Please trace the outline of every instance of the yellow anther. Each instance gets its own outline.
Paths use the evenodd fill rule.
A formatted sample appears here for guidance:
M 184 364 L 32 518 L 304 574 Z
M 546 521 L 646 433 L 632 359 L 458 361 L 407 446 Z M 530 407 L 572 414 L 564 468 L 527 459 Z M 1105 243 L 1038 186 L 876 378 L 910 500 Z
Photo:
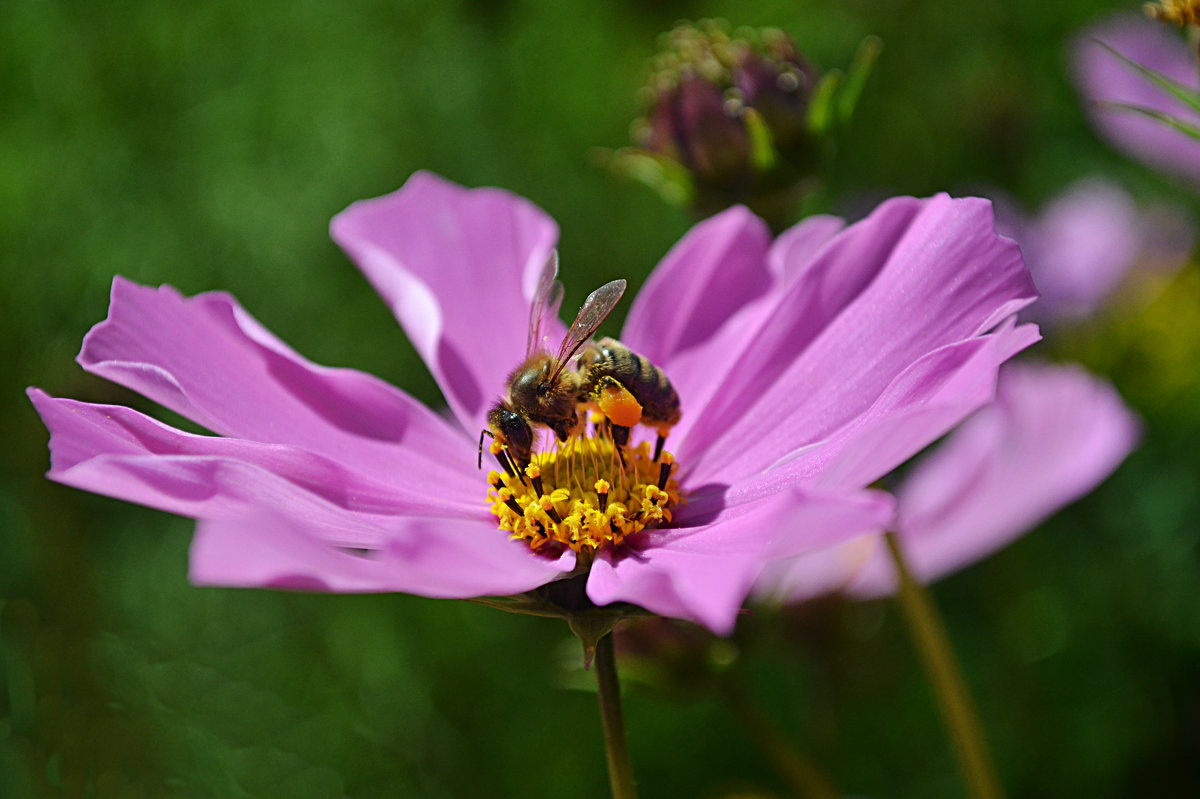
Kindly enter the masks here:
M 499 455 L 504 449 L 503 445 L 497 440 L 493 440 L 489 446 L 489 452 L 493 455 Z
M 620 544 L 630 535 L 671 518 L 667 509 L 679 501 L 678 486 L 673 480 L 663 486 L 663 463 L 652 461 L 649 442 L 641 442 L 618 453 L 608 435 L 594 438 L 572 437 L 549 452 L 534 453 L 530 464 L 516 477 L 496 471 L 489 472 L 489 508 L 498 520 L 498 527 L 537 550 L 558 547 L 585 553 Z

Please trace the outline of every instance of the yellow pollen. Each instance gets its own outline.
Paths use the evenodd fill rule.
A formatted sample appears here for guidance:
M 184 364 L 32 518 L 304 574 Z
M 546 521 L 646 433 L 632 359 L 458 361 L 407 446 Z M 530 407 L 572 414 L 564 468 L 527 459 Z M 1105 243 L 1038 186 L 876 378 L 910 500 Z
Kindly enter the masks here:
M 1196 0 L 1159 0 L 1155 2 L 1148 2 L 1142 7 L 1147 15 L 1162 22 L 1182 28 L 1194 28 L 1200 26 L 1200 3 Z
M 553 450 L 534 454 L 525 474 L 531 479 L 526 483 L 493 470 L 488 473 L 488 504 L 501 530 L 509 532 L 512 538 L 526 541 L 532 549 L 569 548 L 577 552 L 590 552 L 622 544 L 627 536 L 671 521 L 671 511 L 680 501 L 680 490 L 674 474 L 660 487 L 664 463 L 669 470 L 674 459 L 666 452 L 655 462 L 651 443 L 644 442 L 617 452 L 610 437 L 586 437 L 555 444 Z

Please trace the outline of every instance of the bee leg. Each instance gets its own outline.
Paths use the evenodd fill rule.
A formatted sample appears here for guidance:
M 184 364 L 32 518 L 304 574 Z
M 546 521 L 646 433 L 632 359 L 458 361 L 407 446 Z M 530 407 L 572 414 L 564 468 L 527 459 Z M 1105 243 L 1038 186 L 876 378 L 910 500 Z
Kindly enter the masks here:
M 482 468 L 482 462 L 483 442 L 485 435 L 494 439 L 494 435 L 485 427 L 480 434 L 478 446 L 477 470 Z
M 570 436 L 576 420 L 571 419 L 555 422 L 552 428 L 557 438 L 561 442 L 566 442 Z
M 630 432 L 630 427 L 613 424 L 610 419 L 610 428 L 614 447 L 619 457 L 623 471 L 626 466 L 624 454 L 624 449 L 628 443 Z
M 666 440 L 666 436 L 660 432 L 657 437 L 654 453 L 653 461 L 657 462 L 661 456 Z
M 628 443 L 630 432 L 630 427 L 613 424 L 611 426 L 612 439 L 618 448 L 624 448 Z

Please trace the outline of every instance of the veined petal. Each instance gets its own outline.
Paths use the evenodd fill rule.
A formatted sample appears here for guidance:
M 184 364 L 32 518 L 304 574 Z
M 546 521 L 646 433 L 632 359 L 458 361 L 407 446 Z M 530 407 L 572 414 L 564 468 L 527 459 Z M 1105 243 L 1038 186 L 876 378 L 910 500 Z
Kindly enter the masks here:
M 1118 14 L 1085 31 L 1073 45 L 1076 80 L 1093 121 L 1102 134 L 1120 149 L 1154 167 L 1181 175 L 1194 182 L 1200 182 L 1200 141 L 1159 121 L 1131 111 L 1104 106 L 1105 103 L 1122 103 L 1142 107 L 1198 124 L 1200 118 L 1185 105 L 1148 80 L 1105 48 L 1102 42 L 1136 63 L 1200 91 L 1195 49 L 1189 47 L 1184 37 L 1138 14 Z
M 89 331 L 78 359 L 83 368 L 132 389 L 222 435 L 301 447 L 380 480 L 396 480 L 419 471 L 452 482 L 474 470 L 475 444 L 442 419 L 403 392 L 370 375 L 353 370 L 320 367 L 302 358 L 263 328 L 228 295 L 214 292 L 186 298 L 170 287 L 147 288 L 118 277 L 114 281 L 109 316 Z
M 823 439 L 868 411 L 897 376 L 923 357 L 943 347 L 987 332 L 1035 298 L 1035 292 L 1015 244 L 994 234 L 989 202 L 973 198 L 955 199 L 942 195 L 925 200 L 901 198 L 884 203 L 873 215 L 839 233 L 799 275 L 758 328 L 744 351 L 724 356 L 734 364 L 677 449 L 678 459 L 690 467 L 689 482 L 733 482 L 762 471 L 787 453 Z
M 917 577 L 927 582 L 962 568 L 1009 544 L 1061 507 L 1081 497 L 1110 475 L 1137 443 L 1140 425 L 1112 387 L 1074 366 L 1011 364 L 1002 371 L 997 402 L 979 412 L 915 468 L 898 491 L 899 531 L 910 566 Z M 860 573 L 849 589 L 863 596 L 889 593 L 894 587 L 894 574 L 882 550 Z
M 758 502 L 719 509 L 704 523 L 648 533 L 643 547 L 615 554 L 605 551 L 593 564 L 587 587 L 588 596 L 599 605 L 625 600 L 662 615 L 693 620 L 721 635 L 728 635 L 734 627 L 738 610 L 754 582 L 769 564 L 887 527 L 894 509 L 889 496 L 873 492 L 848 494 L 792 489 Z
M 707 406 L 723 377 L 738 361 L 733 355 L 754 345 L 750 338 L 778 301 L 780 292 L 845 224 L 838 217 L 809 217 L 771 244 L 767 225 L 744 208 L 736 207 L 696 225 L 656 268 L 634 302 L 622 334 L 623 342 L 664 370 L 681 397 L 685 414 L 673 433 L 674 440 L 683 441 L 702 407 Z
M 896 377 L 868 410 L 820 442 L 783 455 L 759 475 L 738 483 L 731 493 L 738 498 L 751 498 L 796 482 L 846 488 L 871 484 L 912 457 L 972 413 L 995 399 L 997 373 L 1002 363 L 1040 338 L 1034 325 L 1017 325 L 1011 320 L 995 333 L 948 345 L 926 355 Z M 750 458 L 764 459 L 768 450 L 775 449 L 772 438 L 747 448 Z M 803 423 L 803 419 L 789 418 L 784 424 Z
M 382 197 L 355 203 L 334 218 L 330 232 L 388 304 L 437 380 L 455 416 L 469 433 L 484 427 L 487 409 L 503 390 L 507 374 L 524 359 L 531 304 L 540 271 L 556 245 L 558 226 L 531 202 L 496 188 L 466 189 L 429 173 L 416 172 L 400 190 Z M 561 322 L 549 319 L 551 337 L 561 341 Z
M 403 592 L 432 597 L 455 598 L 511 595 L 536 588 L 572 570 L 576 559 L 570 551 L 553 558 L 535 554 L 523 543 L 511 541 L 490 523 L 468 519 L 412 518 L 382 520 L 375 531 L 376 545 L 367 551 L 351 552 L 332 546 L 323 535 L 315 534 L 305 521 L 280 515 L 262 513 L 199 522 L 191 548 L 189 576 L 196 585 L 253 587 L 346 593 Z
M 772 286 L 773 279 L 767 268 L 767 255 L 771 242 L 770 232 L 765 222 L 743 207 L 737 206 L 697 224 L 670 251 L 652 273 L 632 303 L 622 334 L 622 341 L 655 364 L 665 368 L 671 366 L 675 358 L 709 340 L 728 319 L 745 306 L 764 296 Z M 690 381 L 671 374 L 677 388 L 689 385 Z
M 247 505 L 269 505 L 260 481 L 241 485 L 223 478 L 232 471 L 273 476 L 263 480 L 281 487 L 288 483 L 298 498 L 303 494 L 321 498 L 340 509 L 356 513 L 388 515 L 416 513 L 443 515 L 479 516 L 478 484 L 464 473 L 450 472 L 448 480 L 419 470 L 385 483 L 356 472 L 337 462 L 299 447 L 185 433 L 125 407 L 89 404 L 50 396 L 33 388 L 27 393 L 51 434 L 51 480 L 192 517 L 223 515 Z
M 814 264 L 824 247 L 836 237 L 846 226 L 845 219 L 829 215 L 815 215 L 806 218 L 778 236 L 774 242 L 768 255 L 768 267 L 782 285 L 790 285 L 803 276 L 810 266 Z

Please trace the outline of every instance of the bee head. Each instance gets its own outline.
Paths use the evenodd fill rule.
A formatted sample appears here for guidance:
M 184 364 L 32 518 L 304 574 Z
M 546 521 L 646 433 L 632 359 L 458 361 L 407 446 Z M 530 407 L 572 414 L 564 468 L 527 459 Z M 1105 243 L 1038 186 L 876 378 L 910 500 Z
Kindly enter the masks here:
M 503 444 L 522 462 L 527 461 L 533 445 L 533 431 L 527 419 L 506 403 L 499 403 L 488 412 L 488 426 L 499 441 Z

